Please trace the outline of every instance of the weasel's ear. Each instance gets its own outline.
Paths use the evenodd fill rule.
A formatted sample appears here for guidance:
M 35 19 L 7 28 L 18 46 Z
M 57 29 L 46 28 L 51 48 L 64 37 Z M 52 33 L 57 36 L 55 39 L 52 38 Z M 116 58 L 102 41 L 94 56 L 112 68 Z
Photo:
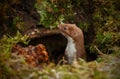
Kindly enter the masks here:
M 74 26 L 76 26 L 76 24 L 71 24 Z

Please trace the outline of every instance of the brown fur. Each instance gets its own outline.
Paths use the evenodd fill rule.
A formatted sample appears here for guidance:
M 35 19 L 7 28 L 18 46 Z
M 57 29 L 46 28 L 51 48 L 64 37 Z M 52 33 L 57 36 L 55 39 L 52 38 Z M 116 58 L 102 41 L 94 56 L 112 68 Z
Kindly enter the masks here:
M 74 24 L 60 24 L 58 27 L 60 31 L 66 38 L 70 37 L 74 40 L 76 51 L 75 53 L 76 55 L 77 60 L 78 58 L 82 58 L 85 59 L 86 55 L 85 49 L 84 46 L 84 36 L 82 30 L 79 28 Z

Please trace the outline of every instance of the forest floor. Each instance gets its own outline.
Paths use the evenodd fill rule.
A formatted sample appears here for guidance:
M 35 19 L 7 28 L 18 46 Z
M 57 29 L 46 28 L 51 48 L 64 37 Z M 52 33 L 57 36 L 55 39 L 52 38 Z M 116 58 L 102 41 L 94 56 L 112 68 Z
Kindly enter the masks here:
M 120 56 L 118 55 L 113 54 L 109 55 L 106 55 L 102 57 L 100 57 L 96 60 L 89 62 L 84 61 L 83 59 L 78 59 L 80 60 L 72 65 L 61 65 L 59 64 L 55 65 L 54 63 L 50 63 L 49 65 L 44 64 L 42 67 L 32 67 L 25 63 L 23 58 L 20 55 L 19 57 L 17 56 L 19 58 L 15 58 L 9 61 L 11 63 L 10 65 L 14 71 L 14 76 L 11 76 L 11 78 L 18 79 L 120 79 L 120 61 L 119 63 Z

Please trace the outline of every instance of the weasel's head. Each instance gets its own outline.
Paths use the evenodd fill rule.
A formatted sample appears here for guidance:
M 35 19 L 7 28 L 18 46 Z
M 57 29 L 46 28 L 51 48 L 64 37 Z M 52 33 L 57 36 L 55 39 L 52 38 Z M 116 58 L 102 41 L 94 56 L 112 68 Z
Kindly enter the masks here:
M 62 24 L 58 25 L 58 28 L 62 34 L 66 37 L 76 38 L 76 37 L 82 33 L 81 30 L 82 29 L 80 29 L 74 24 Z

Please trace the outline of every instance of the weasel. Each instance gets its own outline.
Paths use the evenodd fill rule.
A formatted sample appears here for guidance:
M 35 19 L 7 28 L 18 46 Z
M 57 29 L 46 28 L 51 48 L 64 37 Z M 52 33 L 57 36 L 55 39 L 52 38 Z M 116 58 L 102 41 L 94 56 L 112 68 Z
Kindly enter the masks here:
M 84 36 L 82 30 L 79 28 L 74 24 L 61 24 L 57 26 L 59 27 L 58 28 L 62 34 L 63 35 L 67 38 L 68 42 L 65 50 L 65 57 L 67 61 L 68 64 L 72 64 L 74 62 L 72 61 L 76 61 L 78 58 L 82 58 L 85 59 L 86 55 L 86 54 L 84 46 Z

